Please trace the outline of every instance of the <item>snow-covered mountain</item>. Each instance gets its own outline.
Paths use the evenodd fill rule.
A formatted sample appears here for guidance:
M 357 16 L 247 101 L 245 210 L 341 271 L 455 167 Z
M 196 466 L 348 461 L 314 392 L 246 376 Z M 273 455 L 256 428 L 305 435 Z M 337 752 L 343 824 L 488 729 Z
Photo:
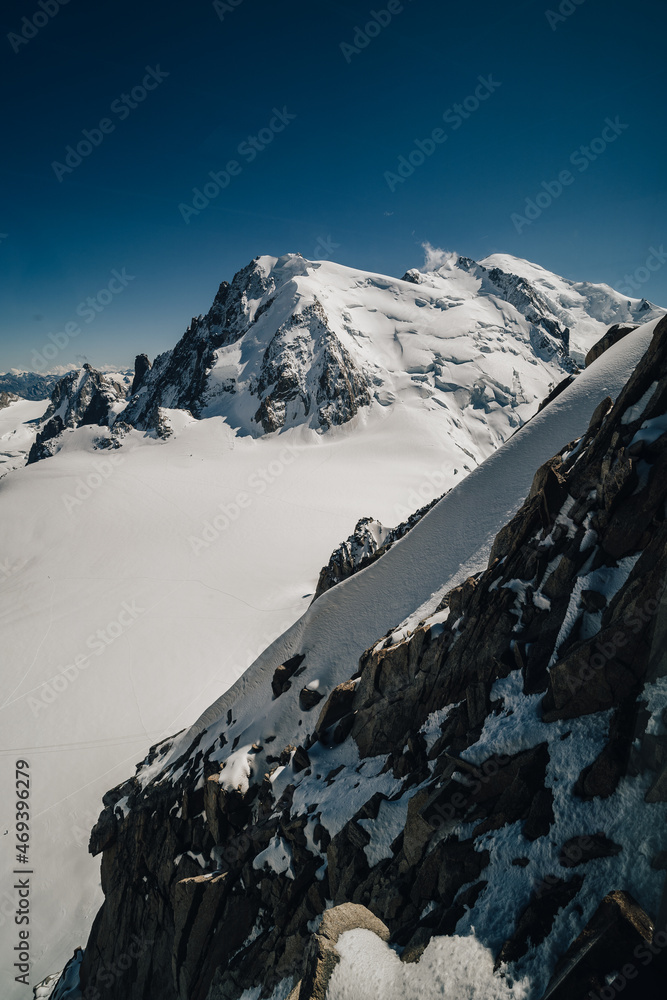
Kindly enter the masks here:
M 571 330 L 570 352 L 575 361 L 581 365 L 587 352 L 602 335 L 605 327 L 617 324 L 643 324 L 664 314 L 664 310 L 645 299 L 629 298 L 608 285 L 565 279 L 531 262 L 505 254 L 493 254 L 480 262 L 488 270 L 493 281 L 507 282 L 507 274 L 523 280 L 525 293 L 537 297 L 540 311 L 547 309 L 553 321 Z
M 52 456 L 54 438 L 59 444 L 59 439 L 65 429 L 72 429 L 83 426 L 107 427 L 113 424 L 118 414 L 124 409 L 133 381 L 129 374 L 102 374 L 86 363 L 81 370 L 74 370 L 60 380 L 53 389 L 50 402 L 42 418 L 40 427 L 28 458 L 28 464 Z M 107 446 L 108 442 L 105 438 L 100 444 Z
M 0 392 L 7 392 L 28 400 L 46 400 L 61 377 L 57 374 L 41 374 L 16 370 L 12 370 L 4 374 L 0 374 Z
M 0 373 L 0 477 L 24 465 L 37 434 L 38 429 L 37 425 L 44 412 L 46 402 L 60 379 L 59 375 L 44 375 L 13 370 L 4 375 Z
M 450 491 L 380 558 L 326 592 L 187 731 L 154 745 L 133 776 L 108 793 L 90 841 L 93 854 L 103 853 L 105 900 L 83 952 L 77 952 L 53 1000 L 96 987 L 113 968 L 109 997 L 125 1000 L 226 1000 L 272 996 L 273 1000 L 418 995 L 519 998 L 600 996 L 636 971 L 642 997 L 657 998 L 664 987 L 664 943 L 653 935 L 667 914 L 664 878 L 667 765 L 665 754 L 666 658 L 667 320 L 645 324 L 611 347 L 502 447 Z
M 346 422 L 362 407 L 394 403 L 448 409 L 453 434 L 461 410 L 471 405 L 486 414 L 509 404 L 513 410 L 543 395 L 545 382 L 572 367 L 565 342 L 568 336 L 533 306 L 508 304 L 508 289 L 482 288 L 483 281 L 474 275 L 476 265 L 459 258 L 433 275 L 411 272 L 402 280 L 368 274 L 327 262 L 308 262 L 296 254 L 280 258 L 258 257 L 228 285 L 222 284 L 210 313 L 195 320 L 175 349 L 157 359 L 125 413 L 125 420 L 133 427 L 149 426 L 158 409 L 186 408 L 199 417 L 222 415 L 241 432 L 256 435 L 303 423 L 318 429 Z M 507 412 L 505 421 L 518 416 Z
M 132 376 L 130 372 L 99 373 L 86 364 L 82 369 L 71 371 L 65 375 L 35 375 L 31 373 L 22 373 L 0 376 L 0 384 L 7 379 L 7 385 L 16 385 L 16 391 L 0 391 L 0 477 L 26 464 L 48 457 L 60 447 L 62 431 L 84 425 L 106 425 L 114 421 L 122 400 L 124 404 L 132 385 Z M 108 441 L 99 441 L 104 447 Z
M 28 455 L 35 441 L 46 404 L 45 400 L 28 400 L 9 393 L 0 393 L 0 478 L 10 472 L 23 467 L 27 461 Z
M 107 387 L 93 406 L 78 402 L 79 382 L 72 374 L 63 382 L 45 420 L 32 461 L 58 450 L 63 429 L 94 422 L 107 428 L 99 444 L 116 444 L 132 429 L 164 436 L 171 434 L 170 411 L 186 411 L 195 418 L 222 417 L 237 433 L 259 436 L 296 425 L 321 430 L 346 423 L 361 411 L 394 404 L 432 411 L 441 407 L 439 418 L 462 454 L 478 462 L 521 424 L 556 381 L 577 370 L 577 362 L 612 322 L 644 322 L 664 313 L 644 300 L 628 300 L 607 286 L 569 282 L 522 260 L 501 256 L 479 263 L 452 253 L 434 271 L 409 270 L 401 280 L 325 262 L 309 262 L 296 253 L 279 258 L 259 257 L 221 286 L 207 315 L 196 317 L 174 349 L 159 356 L 152 366 L 146 355 L 139 355 L 131 388 L 111 389 L 109 376 L 96 376 Z M 91 392 L 91 369 L 83 382 Z
M 1 708 L 3 754 L 20 749 L 33 760 L 34 842 L 43 863 L 33 885 L 35 973 L 56 969 L 75 939 L 82 942 L 101 898 L 97 864 L 82 851 L 103 794 L 150 745 L 190 723 L 311 605 L 319 570 L 365 512 L 385 525 L 396 525 L 465 479 L 534 415 L 543 396 L 575 370 L 566 343 L 587 345 L 606 330 L 602 307 L 589 317 L 575 301 L 566 325 L 560 298 L 553 313 L 544 293 L 517 274 L 522 262 L 492 279 L 493 267 L 453 256 L 432 272 L 411 271 L 400 280 L 292 256 L 258 258 L 221 288 L 209 313 L 194 320 L 175 348 L 153 361 L 140 354 L 133 378 L 85 368 L 58 381 L 49 405 L 16 399 L 0 411 L 0 447 L 13 471 L 0 480 L 0 588 L 6 692 Z M 485 523 L 485 511 L 475 510 L 475 521 L 441 526 L 449 545 L 471 544 Z M 381 633 L 410 611 L 418 564 L 402 567 L 407 579 L 403 612 L 389 602 Z M 619 303 L 636 312 L 642 305 L 600 291 L 612 321 L 629 322 Z M 1 838 L 2 866 L 12 870 L 9 838 Z M 502 512 L 505 520 L 524 487 L 519 480 Z M 337 606 L 339 586 L 312 605 Z M 596 404 L 597 383 L 577 414 Z M 604 386 L 619 392 L 626 370 Z M 424 592 L 437 575 L 427 573 L 419 585 Z M 562 295 L 568 284 L 550 275 Z M 369 635 L 379 624 L 367 614 Z

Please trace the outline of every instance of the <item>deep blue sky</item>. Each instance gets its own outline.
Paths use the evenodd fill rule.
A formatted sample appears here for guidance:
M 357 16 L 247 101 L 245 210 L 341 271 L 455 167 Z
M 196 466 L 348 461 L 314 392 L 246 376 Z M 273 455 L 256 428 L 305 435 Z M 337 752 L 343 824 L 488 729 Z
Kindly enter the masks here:
M 665 0 L 588 0 L 560 3 L 574 12 L 551 28 L 545 11 L 558 11 L 558 2 L 479 0 L 475 3 L 410 0 L 358 55 L 340 50 L 386 1 L 242 0 L 220 18 L 209 0 L 176 3 L 127 0 L 98 4 L 71 0 L 16 53 L 7 36 L 40 9 L 38 0 L 4 0 L 1 17 L 0 58 L 4 147 L 1 163 L 0 236 L 0 368 L 35 368 L 34 353 L 69 322 L 82 328 L 52 362 L 129 365 L 140 350 L 152 356 L 176 343 L 192 316 L 208 310 L 218 284 L 258 254 L 297 251 L 314 258 L 326 256 L 319 239 L 339 244 L 329 255 L 342 263 L 398 275 L 423 261 L 423 241 L 478 258 L 498 250 L 525 257 L 569 277 L 624 285 L 624 276 L 643 266 L 651 248 L 667 240 L 665 145 Z M 243 168 L 205 210 L 185 223 L 178 207 L 232 158 Z M 567 167 L 575 181 L 520 234 L 509 217 Z M 60 183 L 51 165 L 106 116 L 116 128 Z M 384 175 L 438 126 L 448 139 L 392 193 Z M 275 106 L 297 116 L 251 163 L 237 152 L 240 143 L 270 124 Z M 107 286 L 114 268 L 135 277 L 90 324 L 76 314 L 78 304 Z M 573 151 L 600 136 L 608 117 L 628 126 L 583 173 L 568 162 Z M 123 119 L 109 107 L 156 66 L 170 75 Z M 501 85 L 455 130 L 442 113 L 474 93 L 479 78 L 491 76 Z M 667 263 L 635 293 L 667 306 Z

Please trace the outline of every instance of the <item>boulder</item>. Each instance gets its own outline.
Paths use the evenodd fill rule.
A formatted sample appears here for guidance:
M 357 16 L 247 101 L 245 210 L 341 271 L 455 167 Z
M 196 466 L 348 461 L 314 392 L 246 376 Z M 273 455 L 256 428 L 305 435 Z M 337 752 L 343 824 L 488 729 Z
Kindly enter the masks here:
M 330 979 L 336 966 L 340 960 L 336 945 L 341 935 L 350 930 L 363 929 L 373 932 L 385 942 L 389 941 L 390 933 L 386 925 L 363 905 L 347 902 L 325 911 L 318 929 L 307 946 L 305 957 L 305 970 L 301 981 L 290 993 L 288 1000 L 325 1000 Z
M 515 962 L 525 954 L 531 945 L 539 945 L 550 932 L 557 914 L 564 907 L 576 896 L 583 884 L 583 877 L 577 875 L 568 880 L 564 880 L 552 875 L 547 875 L 537 887 L 528 905 L 520 915 L 513 933 L 504 943 L 497 957 L 496 969 L 503 963 Z
M 620 324 L 614 324 L 608 330 L 590 349 L 585 357 L 585 367 L 589 366 L 611 347 L 637 328 L 636 325 Z
M 302 688 L 299 695 L 299 704 L 303 711 L 311 711 L 324 697 L 318 690 L 312 689 L 306 686 L 307 687 Z
M 272 678 L 272 688 L 274 699 L 286 692 L 291 686 L 290 678 L 296 674 L 296 672 L 305 658 L 304 654 L 296 654 L 277 667 Z
M 334 742 L 341 742 L 336 738 L 336 732 L 331 732 L 337 724 L 341 722 L 351 711 L 357 684 L 351 680 L 340 684 L 333 689 L 321 711 L 315 729 L 315 737 L 325 743 L 330 736 L 334 736 Z M 342 734 L 343 740 L 347 733 Z
M 616 856 L 621 852 L 622 847 L 605 836 L 602 832 L 589 835 L 583 835 L 571 838 L 562 845 L 559 858 L 559 864 L 566 868 L 572 868 L 598 858 Z

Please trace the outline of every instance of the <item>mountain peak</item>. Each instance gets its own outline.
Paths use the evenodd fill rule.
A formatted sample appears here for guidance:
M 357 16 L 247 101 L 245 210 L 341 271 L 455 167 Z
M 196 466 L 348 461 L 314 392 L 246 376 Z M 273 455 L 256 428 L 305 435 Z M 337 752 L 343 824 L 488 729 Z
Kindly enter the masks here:
M 425 267 L 409 269 L 401 280 L 327 261 L 309 261 L 298 253 L 260 255 L 219 286 L 207 314 L 196 316 L 174 348 L 159 355 L 151 366 L 148 356 L 139 354 L 133 377 L 119 388 L 113 378 L 83 366 L 95 391 L 84 405 L 78 388 L 81 372 L 70 372 L 58 383 L 30 461 L 53 453 L 65 428 L 93 422 L 104 428 L 99 442 L 118 445 L 131 430 L 163 437 L 172 433 L 170 413 L 183 410 L 196 419 L 220 416 L 240 435 L 260 436 L 298 425 L 320 433 L 380 407 L 404 406 L 414 411 L 435 410 L 465 454 L 478 463 L 534 413 L 540 401 L 565 375 L 576 373 L 588 349 L 602 337 L 611 324 L 644 322 L 664 312 L 642 300 L 630 300 L 606 286 L 572 282 L 522 259 L 499 253 L 478 262 L 458 253 L 427 248 Z

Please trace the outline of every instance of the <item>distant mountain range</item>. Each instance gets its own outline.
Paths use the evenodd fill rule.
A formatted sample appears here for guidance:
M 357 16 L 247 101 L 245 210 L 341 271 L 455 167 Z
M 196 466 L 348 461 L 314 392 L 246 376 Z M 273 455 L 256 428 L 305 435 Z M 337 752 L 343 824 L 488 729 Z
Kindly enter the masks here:
M 0 392 L 16 395 L 24 399 L 35 400 L 48 399 L 54 387 L 62 376 L 58 375 L 42 375 L 30 372 L 12 371 L 5 374 L 0 374 Z

